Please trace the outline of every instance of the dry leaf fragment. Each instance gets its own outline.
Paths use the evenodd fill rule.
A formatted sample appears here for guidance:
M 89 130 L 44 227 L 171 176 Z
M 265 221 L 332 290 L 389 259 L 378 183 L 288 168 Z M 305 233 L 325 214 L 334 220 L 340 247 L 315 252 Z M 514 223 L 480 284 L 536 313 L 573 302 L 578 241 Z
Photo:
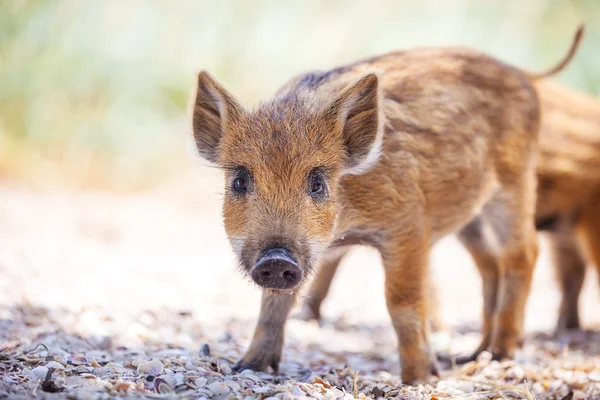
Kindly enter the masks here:
M 115 390 L 120 391 L 126 391 L 137 388 L 136 384 L 132 382 L 117 382 L 113 387 Z
M 51 380 L 48 380 L 41 383 L 41 388 L 44 392 L 53 393 L 62 392 L 65 388 L 57 386 L 55 382 Z
M 313 384 L 317 384 L 321 385 L 325 388 L 328 389 L 332 387 L 328 382 L 322 380 L 321 378 L 315 377 L 312 381 L 311 383 Z
M 53 368 L 48 368 L 45 376 L 40 386 L 42 390 L 46 392 L 53 393 L 59 392 L 63 390 L 63 388 L 58 386 L 57 385 L 52 379 L 52 374 L 54 370 Z

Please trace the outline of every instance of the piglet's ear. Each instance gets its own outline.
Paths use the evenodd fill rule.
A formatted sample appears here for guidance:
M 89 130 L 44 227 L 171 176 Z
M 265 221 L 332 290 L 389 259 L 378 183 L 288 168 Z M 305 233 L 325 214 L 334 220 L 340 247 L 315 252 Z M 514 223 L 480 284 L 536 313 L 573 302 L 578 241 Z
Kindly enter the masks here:
M 378 76 L 374 74 L 368 74 L 352 85 L 343 90 L 341 94 L 324 110 L 326 118 L 334 120 L 337 130 L 341 131 L 344 148 L 346 152 L 346 174 L 360 174 L 365 172 L 377 162 L 381 151 L 383 132 L 382 100 L 378 82 Z
M 193 114 L 193 135 L 197 150 L 201 157 L 213 163 L 218 163 L 219 153 L 219 145 L 225 130 L 227 126 L 233 123 L 242 116 L 243 109 L 231 95 L 212 77 L 207 72 L 203 71 L 198 74 L 198 82 Z

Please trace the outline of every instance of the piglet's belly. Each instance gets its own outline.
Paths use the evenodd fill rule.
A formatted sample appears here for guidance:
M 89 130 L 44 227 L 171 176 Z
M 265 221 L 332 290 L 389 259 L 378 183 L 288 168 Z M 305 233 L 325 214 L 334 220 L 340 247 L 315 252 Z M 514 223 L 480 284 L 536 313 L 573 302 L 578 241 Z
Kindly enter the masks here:
M 500 186 L 495 178 L 493 171 L 487 171 L 482 173 L 482 175 L 489 175 L 480 179 L 475 179 L 471 182 L 463 182 L 459 184 L 449 185 L 442 190 L 437 190 L 428 196 L 428 201 L 427 205 L 431 232 L 431 240 L 433 244 L 438 240 L 461 229 L 478 215 L 486 204 L 493 200 L 494 195 L 498 190 Z

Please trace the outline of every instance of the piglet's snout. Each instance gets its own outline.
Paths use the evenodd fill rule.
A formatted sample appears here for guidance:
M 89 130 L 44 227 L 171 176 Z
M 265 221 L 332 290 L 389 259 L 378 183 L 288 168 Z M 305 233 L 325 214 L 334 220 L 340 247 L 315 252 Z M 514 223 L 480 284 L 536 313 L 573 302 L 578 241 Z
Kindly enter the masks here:
M 299 266 L 290 254 L 289 250 L 282 248 L 271 248 L 264 251 L 262 255 L 250 273 L 253 280 L 261 287 L 271 289 L 291 289 L 295 287 L 301 282 L 303 273 Z

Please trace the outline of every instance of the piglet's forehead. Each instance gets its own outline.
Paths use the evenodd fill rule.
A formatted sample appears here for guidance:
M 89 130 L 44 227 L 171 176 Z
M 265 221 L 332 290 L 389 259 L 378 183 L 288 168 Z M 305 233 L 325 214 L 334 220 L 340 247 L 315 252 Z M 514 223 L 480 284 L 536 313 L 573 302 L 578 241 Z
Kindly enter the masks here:
M 222 162 L 226 164 L 243 165 L 249 167 L 253 165 L 266 169 L 278 167 L 314 168 L 324 166 L 335 169 L 335 167 L 341 160 L 343 149 L 341 141 L 334 137 L 334 132 L 328 127 L 318 123 L 318 121 L 303 119 L 299 121 L 291 121 L 279 119 L 261 118 L 254 116 L 228 132 L 225 136 L 222 143 Z

